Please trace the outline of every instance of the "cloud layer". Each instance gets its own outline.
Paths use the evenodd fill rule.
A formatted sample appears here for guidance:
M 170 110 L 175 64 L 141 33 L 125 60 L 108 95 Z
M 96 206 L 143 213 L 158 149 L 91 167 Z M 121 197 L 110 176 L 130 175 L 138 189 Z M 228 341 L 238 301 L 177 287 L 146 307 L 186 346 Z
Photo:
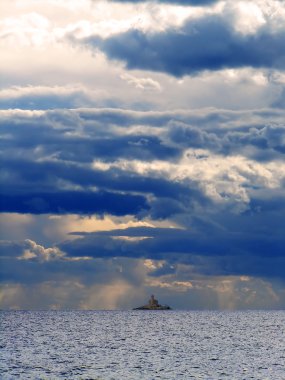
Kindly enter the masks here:
M 280 110 L 232 111 L 212 110 L 165 112 L 140 112 L 109 109 L 78 109 L 34 112 L 26 111 L 2 111 L 4 144 L 5 182 L 2 187 L 2 211 L 19 213 L 64 215 L 69 214 L 131 217 L 135 220 L 163 220 L 177 224 L 178 228 L 141 227 L 90 233 L 74 230 L 71 238 L 57 245 L 56 249 L 68 256 L 60 264 L 50 263 L 53 271 L 58 264 L 59 271 L 66 265 L 67 259 L 88 257 L 92 260 L 111 260 L 116 257 L 132 260 L 161 260 L 169 264 L 153 272 L 152 277 L 170 275 L 178 265 L 192 266 L 192 276 L 245 276 L 267 278 L 284 281 L 284 217 L 285 207 L 284 186 L 285 182 L 284 149 L 284 112 Z M 76 273 L 82 266 L 71 265 Z M 24 257 L 33 259 L 37 253 L 33 253 Z M 83 260 L 86 270 L 91 263 Z M 19 262 L 22 267 L 30 264 Z
M 89 37 L 84 41 L 84 45 L 103 50 L 109 58 L 124 61 L 128 69 L 149 70 L 163 72 L 179 77 L 186 75 L 194 75 L 204 70 L 219 70 L 227 68 L 240 68 L 244 67 L 285 69 L 285 53 L 284 46 L 285 30 L 273 31 L 263 27 L 255 34 L 244 35 L 235 31 L 225 18 L 213 16 L 200 19 L 187 21 L 180 29 L 169 29 L 163 32 L 155 33 L 145 33 L 139 30 L 132 30 L 103 39 L 95 37 Z
M 0 35 L 2 83 L 0 92 L 1 162 L 1 281 L 3 290 L 0 300 L 4 308 L 131 308 L 134 302 L 143 302 L 150 292 L 175 307 L 204 308 L 285 308 L 284 288 L 285 138 L 284 86 L 285 82 L 285 3 L 273 0 L 220 1 L 210 0 L 104 1 L 98 0 L 46 1 L 43 5 L 31 0 L 13 1 L 1 4 Z

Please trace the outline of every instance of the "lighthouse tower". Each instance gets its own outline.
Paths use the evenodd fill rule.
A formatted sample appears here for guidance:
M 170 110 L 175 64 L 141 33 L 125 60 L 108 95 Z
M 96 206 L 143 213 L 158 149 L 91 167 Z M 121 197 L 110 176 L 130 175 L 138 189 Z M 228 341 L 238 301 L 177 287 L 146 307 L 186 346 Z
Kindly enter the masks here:
M 150 308 L 154 308 L 159 306 L 158 302 L 159 301 L 155 299 L 153 294 L 152 296 L 151 294 L 151 297 L 149 301 L 149 304 Z

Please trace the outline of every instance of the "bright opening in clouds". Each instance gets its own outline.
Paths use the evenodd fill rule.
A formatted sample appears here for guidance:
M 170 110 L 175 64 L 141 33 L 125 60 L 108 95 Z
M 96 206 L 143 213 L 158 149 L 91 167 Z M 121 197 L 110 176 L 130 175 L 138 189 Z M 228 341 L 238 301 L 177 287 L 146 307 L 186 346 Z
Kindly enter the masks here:
M 62 1 L 10 0 L 0 4 L 0 38 L 1 56 L 0 121 L 2 134 L 1 181 L 1 307 L 5 309 L 130 308 L 143 302 L 152 293 L 175 308 L 198 309 L 279 309 L 285 307 L 285 63 L 285 2 L 275 0 L 239 1 L 130 0 L 126 1 L 76 0 Z

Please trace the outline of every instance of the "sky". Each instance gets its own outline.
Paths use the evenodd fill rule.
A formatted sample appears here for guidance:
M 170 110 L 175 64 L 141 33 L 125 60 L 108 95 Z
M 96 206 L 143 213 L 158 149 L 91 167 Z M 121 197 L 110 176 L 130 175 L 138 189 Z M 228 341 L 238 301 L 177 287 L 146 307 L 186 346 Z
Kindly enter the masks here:
M 175 309 L 204 310 L 285 309 L 285 2 L 280 0 L 178 0 L 134 1 L 68 0 L 2 0 L 0 4 L 0 67 L 1 181 L 1 272 L 1 309 L 128 309 L 145 304 L 151 294 Z

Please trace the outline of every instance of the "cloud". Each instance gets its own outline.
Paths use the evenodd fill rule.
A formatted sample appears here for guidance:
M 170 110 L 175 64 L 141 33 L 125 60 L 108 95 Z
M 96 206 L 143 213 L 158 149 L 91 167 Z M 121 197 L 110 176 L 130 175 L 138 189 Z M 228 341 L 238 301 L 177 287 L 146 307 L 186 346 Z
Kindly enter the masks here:
M 59 191 L 47 193 L 42 192 L 17 195 L 2 195 L 1 204 L 1 212 L 13 212 L 39 214 L 45 213 L 52 214 L 65 214 L 69 213 L 80 214 L 97 214 L 102 215 L 106 213 L 117 215 L 136 214 L 143 210 L 148 208 L 147 203 L 144 197 L 129 194 L 125 195 L 108 192 L 68 191 Z
M 24 260 L 33 260 L 46 261 L 57 260 L 65 256 L 65 254 L 56 247 L 50 248 L 45 248 L 31 240 L 27 239 L 25 242 L 26 247 L 22 255 L 17 258 Z
M 8 286 L 4 286 L 1 295 L 1 304 L 4 309 L 47 310 L 74 310 L 78 309 L 85 310 L 96 310 L 123 309 L 130 308 L 132 304 L 135 304 L 136 297 L 144 292 L 140 289 L 135 288 L 125 281 L 121 280 L 113 280 L 108 283 L 100 285 L 96 284 L 92 286 L 86 287 L 83 283 L 67 280 L 60 283 L 52 281 L 45 281 L 38 285 L 25 285 L 15 284 Z
M 212 224 L 202 228 L 194 221 L 189 229 L 149 228 L 144 227 L 130 228 L 105 232 L 91 233 L 77 232 L 80 238 L 62 243 L 59 247 L 71 255 L 89 255 L 102 258 L 115 257 L 127 257 L 157 260 L 165 260 L 173 265 L 180 263 L 191 265 L 194 273 L 208 275 L 245 275 L 261 277 L 285 279 L 284 262 L 284 239 L 282 231 L 284 224 L 282 217 L 285 207 L 284 199 L 281 213 L 269 211 L 260 220 L 258 216 L 252 216 L 252 221 L 248 220 L 249 216 L 246 214 L 234 217 L 230 215 L 225 224 L 219 227 Z M 264 230 L 270 229 L 270 220 L 276 216 L 276 230 L 271 230 L 271 235 L 264 234 Z M 144 237 L 144 239 L 117 239 L 118 236 L 135 237 Z M 159 276 L 163 274 L 159 270 L 155 275 Z M 264 217 L 269 219 L 266 224 Z
M 79 85 L 75 86 L 14 86 L 0 90 L 0 109 L 11 109 L 9 108 L 20 109 L 35 110 L 67 108 L 75 108 L 89 105 L 94 106 L 99 97 L 103 95 L 101 91 L 91 91 Z
M 11 47 L 15 42 L 20 46 L 38 48 L 42 48 L 47 45 L 51 46 L 62 42 L 63 37 L 71 33 L 79 37 L 86 37 L 94 34 L 98 34 L 102 37 L 125 31 L 131 28 L 135 25 L 145 30 L 162 30 L 171 25 L 174 26 L 180 25 L 190 14 L 193 18 L 205 11 L 200 8 L 194 10 L 192 7 L 184 7 L 183 1 L 178 2 L 162 1 L 147 2 L 139 1 L 121 1 L 115 2 L 82 0 L 77 9 L 64 2 L 60 3 L 50 1 L 43 6 L 38 4 L 33 1 L 31 2 L 26 0 L 19 8 L 13 4 L 5 4 L 1 13 L 2 17 L 0 20 L 0 43 Z M 194 0 L 187 5 L 210 5 L 215 3 L 215 0 L 203 0 L 201 1 Z
M 285 37 L 285 31 L 282 29 L 274 32 L 265 27 L 259 29 L 256 34 L 243 35 L 235 31 L 224 18 L 216 15 L 186 22 L 180 29 L 169 29 L 165 31 L 156 33 L 147 33 L 135 29 L 103 39 L 96 36 L 80 40 L 78 42 L 93 49 L 101 49 L 110 59 L 123 61 L 128 69 L 136 69 L 163 72 L 179 77 L 186 75 L 194 75 L 205 70 L 217 71 L 227 68 L 239 68 L 246 67 L 280 69 L 285 69 L 285 51 L 283 42 Z
M 122 79 L 127 81 L 129 84 L 134 86 L 139 89 L 151 91 L 161 91 L 161 87 L 159 83 L 151 78 L 138 78 L 129 74 L 122 74 L 121 77 Z
M 279 84 L 268 79 L 272 76 L 272 69 L 259 69 L 248 67 L 215 71 L 203 71 L 194 76 L 174 77 L 162 72 L 127 71 L 124 67 L 97 50 L 94 58 L 94 49 L 84 48 L 76 42 L 71 44 L 67 36 L 72 36 L 79 41 L 97 36 L 103 39 L 137 30 L 148 36 L 175 31 L 179 34 L 185 23 L 198 23 L 205 18 L 220 17 L 233 33 L 239 36 L 250 34 L 254 36 L 263 31 L 274 34 L 281 33 L 284 28 L 284 5 L 279 2 L 271 2 L 270 6 L 262 0 L 247 3 L 219 2 L 215 6 L 199 7 L 181 7 L 176 4 L 154 3 L 127 4 L 97 1 L 93 4 L 86 0 L 83 6 L 54 2 L 48 2 L 45 6 L 37 4 L 33 1 L 26 1 L 17 8 L 14 1 L 3 5 L 0 35 L 6 35 L 9 26 L 9 36 L 0 41 L 3 53 L 0 68 L 3 73 L 2 88 L 0 95 L 0 108 L 40 109 L 90 107 L 116 107 L 141 110 L 168 109 L 211 106 L 235 109 L 265 107 L 278 100 Z M 258 25 L 259 13 L 267 23 Z M 21 61 L 21 66 L 13 65 L 15 61 Z M 249 34 L 247 27 L 253 28 Z M 129 80 L 121 79 L 127 75 Z
M 56 247 L 46 248 L 34 242 L 29 241 L 16 244 L 22 253 L 29 247 L 38 257 L 27 257 L 23 259 L 8 254 L 7 247 L 11 247 L 11 253 L 16 247 L 15 243 L 7 242 L 1 248 L 6 251 L 1 264 L 1 288 L 0 299 L 2 309 L 107 309 L 112 308 L 129 309 L 145 302 L 150 293 L 155 293 L 161 301 L 169 304 L 175 308 L 223 309 L 274 308 L 284 308 L 284 296 L 282 280 L 275 277 L 260 278 L 255 276 L 235 275 L 215 275 L 219 263 L 213 258 L 202 261 L 203 257 L 193 256 L 189 265 L 174 260 L 171 264 L 166 260 L 149 260 L 117 257 L 88 259 L 57 255 L 48 260 L 42 258 L 48 252 L 55 251 Z M 128 230 L 122 233 L 133 235 L 148 231 Z M 153 229 L 154 238 L 162 236 L 162 230 Z M 230 257 L 222 264 L 226 267 L 232 261 Z M 250 260 L 253 269 L 259 262 Z M 135 242 L 128 241 L 135 247 Z M 274 259 L 272 265 L 276 266 Z M 203 274 L 203 269 L 208 272 Z M 280 261 L 280 267 L 284 264 Z
M 50 40 L 51 36 L 49 32 L 50 27 L 50 23 L 48 19 L 42 15 L 35 12 L 30 13 L 21 15 L 16 18 L 12 17 L 6 18 L 0 20 L 0 40 L 7 40 L 11 43 L 17 41 L 21 45 L 30 45 L 39 46 Z
M 3 148 L 3 178 L 1 211 L 6 212 L 41 214 L 65 214 L 132 215 L 136 218 L 166 219 L 172 217 L 194 216 L 200 214 L 202 208 L 215 211 L 227 210 L 233 213 L 241 213 L 252 209 L 257 210 L 259 206 L 253 206 L 252 200 L 278 197 L 278 191 L 282 191 L 285 172 L 283 163 L 284 151 L 284 126 L 281 122 L 285 116 L 282 110 L 233 111 L 213 110 L 163 112 L 139 112 L 109 109 L 80 109 L 76 110 L 36 111 L 2 111 Z
M 155 0 L 152 2 L 157 3 L 163 3 L 175 5 L 196 6 L 205 6 L 210 5 L 214 3 L 218 2 L 218 0 Z M 146 2 L 146 0 L 113 0 L 114 2 L 127 3 L 137 3 Z
M 272 104 L 273 107 L 277 107 L 283 109 L 285 108 L 285 88 L 283 88 L 280 95 L 278 97 Z
M 24 241 L 28 236 L 30 240 L 36 241 L 41 245 L 45 247 L 52 247 L 56 242 L 63 241 L 70 238 L 69 231 L 81 230 L 87 232 L 114 229 L 122 229 L 133 226 L 145 226 L 160 225 L 169 226 L 168 222 L 156 222 L 148 220 L 135 220 L 128 216 L 124 217 L 121 216 L 117 217 L 105 214 L 103 219 L 100 215 L 96 215 L 68 214 L 55 215 L 45 214 L 30 214 L 8 213 L 2 213 L 1 217 L 0 240 L 7 241 Z M 21 256 L 21 253 L 16 254 Z
M 85 303 L 76 302 L 78 308 L 97 304 L 88 289 L 96 282 L 98 291 L 109 283 L 125 284 L 126 294 L 132 285 L 138 290 L 148 284 L 150 292 L 153 288 L 175 292 L 192 292 L 191 297 L 200 292 L 192 280 L 200 276 L 211 278 L 246 276 L 284 283 L 284 221 L 285 203 L 284 194 L 285 174 L 283 141 L 284 133 L 284 111 L 278 108 L 242 111 L 210 109 L 164 112 L 140 112 L 117 109 L 88 109 L 40 111 L 16 110 L 1 111 L 2 157 L 1 211 L 23 214 L 27 232 L 37 221 L 38 225 L 25 243 L 3 243 L 1 278 L 3 283 L 24 284 L 29 287 L 52 282 L 65 288 L 64 283 L 79 283 Z M 64 235 L 53 235 L 55 239 L 45 243 L 44 231 L 51 232 L 52 217 L 67 218 L 70 213 L 80 216 L 118 218 L 111 231 L 98 231 L 79 222 L 65 227 Z M 116 293 L 110 300 L 110 305 L 126 305 L 124 297 Z M 165 263 L 153 270 L 141 264 L 146 259 Z M 185 276 L 178 271 L 181 265 L 190 268 Z M 131 228 L 130 220 L 147 224 Z M 234 293 L 244 293 L 237 284 Z M 138 266 L 138 271 L 131 269 L 135 261 Z M 61 304 L 70 305 L 68 296 Z M 15 235 L 24 236 L 23 232 L 15 230 Z M 56 230 L 61 221 L 54 221 Z M 216 289 L 214 294 L 221 294 L 222 290 Z M 66 238 L 67 231 L 75 232 Z M 208 290 L 203 289 L 204 300 Z M 57 237 L 66 241 L 56 242 Z M 158 227 L 164 220 L 165 226 Z
M 0 279 L 1 285 L 8 284 L 21 284 L 29 286 L 39 287 L 44 283 L 54 283 L 61 287 L 65 282 L 81 284 L 83 288 L 97 285 L 102 286 L 108 285 L 112 282 L 122 282 L 139 288 L 144 281 L 144 277 L 147 271 L 143 263 L 139 260 L 121 258 L 95 259 L 89 256 L 78 256 L 80 257 L 66 255 L 58 246 L 46 247 L 31 240 L 27 239 L 24 241 L 0 241 L 1 249 L 1 254 Z
M 18 7 L 18 1 L 6 2 L 0 22 L 1 68 L 4 83 L 0 92 L 1 162 L 1 201 L 2 219 L 1 266 L 2 304 L 8 308 L 128 308 L 144 303 L 149 293 L 176 307 L 221 308 L 284 307 L 284 248 L 285 177 L 284 44 L 284 3 L 276 1 L 165 1 L 51 1 L 41 5 L 33 0 L 26 0 Z

